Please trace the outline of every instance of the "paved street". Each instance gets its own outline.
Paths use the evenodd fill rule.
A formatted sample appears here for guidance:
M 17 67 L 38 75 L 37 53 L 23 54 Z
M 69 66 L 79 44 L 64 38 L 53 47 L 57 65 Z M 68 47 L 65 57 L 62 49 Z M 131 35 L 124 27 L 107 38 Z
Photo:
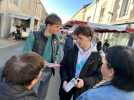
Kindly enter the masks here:
M 20 54 L 22 50 L 22 48 L 23 42 L 12 42 L 10 41 L 0 40 L 0 69 L 2 69 L 6 60 L 8 60 L 12 55 L 16 54 Z
M 11 57 L 12 55 L 14 55 L 14 54 L 20 54 L 22 50 L 22 45 L 23 45 L 23 42 L 21 41 L 20 42 L 11 42 L 11 44 L 9 45 L 10 40 L 9 42 L 6 41 L 6 42 L 4 41 L 3 44 L 1 43 L 1 45 L 0 45 L 0 65 L 2 66 L 4 63 L 8 58 Z M 5 42 L 5 45 L 4 45 L 4 42 Z M 1 42 L 1 41 L 0 41 Z M 7 44 L 8 43 L 8 44 Z
M 54 76 L 51 78 L 48 90 L 48 92 L 47 96 L 45 100 L 59 100 L 59 94 L 58 96 L 60 83 L 59 75 L 59 71 L 57 69 L 55 75 L 56 76 Z
M 0 41 L 0 48 L 1 46 L 0 51 L 0 69 L 2 69 L 4 64 L 7 59 L 10 59 L 8 58 L 15 54 L 20 54 L 21 53 L 24 42 L 13 42 L 9 45 L 7 44 L 11 41 L 8 42 L 8 41 Z M 45 100 L 59 100 L 58 93 L 58 91 L 60 83 L 58 71 L 57 69 L 55 76 L 54 76 L 51 78 L 49 87 L 47 97 Z M 3 44 L 1 43 L 3 42 Z

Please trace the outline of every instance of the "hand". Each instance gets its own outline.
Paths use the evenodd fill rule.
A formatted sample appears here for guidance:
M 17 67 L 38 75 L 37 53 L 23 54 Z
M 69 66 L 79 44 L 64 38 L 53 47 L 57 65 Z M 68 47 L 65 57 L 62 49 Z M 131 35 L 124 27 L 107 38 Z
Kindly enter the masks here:
M 30 92 L 34 86 L 38 83 L 39 79 L 39 77 L 38 77 L 34 79 L 33 79 L 30 85 L 26 86 L 26 87 Z
M 67 82 L 68 81 L 64 81 L 63 84 L 63 88 L 66 86 Z
M 50 63 L 49 62 L 47 66 L 50 68 L 54 68 L 55 69 L 60 68 L 60 64 Z
M 49 63 L 46 61 L 45 60 L 45 65 L 50 68 L 54 68 L 55 69 L 60 68 L 60 64 L 54 63 Z
M 83 88 L 84 86 L 84 81 L 82 79 L 78 78 L 77 81 L 76 87 L 79 88 Z

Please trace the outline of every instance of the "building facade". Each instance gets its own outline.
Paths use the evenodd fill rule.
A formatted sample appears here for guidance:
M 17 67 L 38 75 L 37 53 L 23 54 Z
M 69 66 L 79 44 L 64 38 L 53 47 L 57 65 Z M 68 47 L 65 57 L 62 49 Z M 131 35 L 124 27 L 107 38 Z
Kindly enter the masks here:
M 94 2 L 86 7 L 84 7 L 74 15 L 72 19 L 74 20 L 75 19 L 77 20 L 76 16 L 79 17 L 76 15 L 83 15 L 83 17 L 82 21 L 86 21 L 96 23 L 103 24 L 120 25 L 125 25 L 129 28 L 134 28 L 134 0 L 94 0 Z M 111 45 L 127 45 L 131 46 L 134 45 L 134 33 L 114 33 L 108 34 L 110 33 L 106 33 L 100 36 L 102 41 L 105 41 L 103 40 L 108 39 L 111 43 Z M 84 12 L 81 11 L 85 11 L 85 14 L 80 14 Z
M 120 25 L 125 25 L 129 28 L 134 28 L 134 0 L 113 0 L 111 1 L 113 5 L 111 7 L 111 11 L 110 13 L 111 15 L 108 21 L 109 24 Z M 114 40 L 112 39 L 117 39 L 116 43 L 113 44 L 116 44 L 121 43 L 129 46 L 133 46 L 134 44 L 134 33 L 126 33 L 122 34 L 112 34 L 111 37 L 109 35 L 109 39 Z
M 93 21 L 94 18 L 95 14 L 94 16 L 95 12 L 94 14 L 95 10 L 95 1 L 92 3 L 90 3 L 83 6 L 71 19 L 72 20 L 86 21 L 94 22 Z
M 13 27 L 19 26 L 26 29 L 27 32 L 35 30 L 38 30 L 39 28 L 40 22 L 41 24 L 42 20 L 44 20 L 47 15 L 47 13 L 40 0 L 0 0 L 0 37 L 3 37 L 1 38 L 8 36 L 8 32 L 9 33 L 14 30 L 11 29 L 15 29 Z

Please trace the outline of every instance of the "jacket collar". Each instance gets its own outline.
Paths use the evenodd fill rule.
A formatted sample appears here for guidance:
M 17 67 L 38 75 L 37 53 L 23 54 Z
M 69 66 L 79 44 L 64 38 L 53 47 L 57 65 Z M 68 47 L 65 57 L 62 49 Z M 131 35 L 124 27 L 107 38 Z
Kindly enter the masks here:
M 104 86 L 111 85 L 111 81 L 103 80 L 101 81 L 94 86 L 93 88 L 98 88 L 102 86 Z
M 96 46 L 93 45 L 93 43 L 91 43 L 91 47 L 89 48 L 85 51 L 76 43 L 76 45 L 80 52 L 86 52 L 90 51 L 93 52 L 97 52 Z

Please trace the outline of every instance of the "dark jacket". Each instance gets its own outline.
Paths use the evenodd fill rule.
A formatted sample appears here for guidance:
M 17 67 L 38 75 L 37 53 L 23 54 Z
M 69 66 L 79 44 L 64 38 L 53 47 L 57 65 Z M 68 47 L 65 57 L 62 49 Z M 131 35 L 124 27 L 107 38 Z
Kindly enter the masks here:
M 88 89 L 93 87 L 93 85 L 94 85 L 99 81 L 101 80 L 100 65 L 99 67 L 100 61 L 100 54 L 99 56 L 98 52 L 92 52 L 89 58 L 88 58 L 81 71 L 79 77 L 80 78 L 84 80 L 84 87 L 81 89 L 76 89 L 74 95 L 75 93 L 77 97 L 79 95 Z M 78 55 L 78 50 L 77 46 L 74 46 L 74 48 L 70 50 L 66 56 L 65 55 L 61 63 L 61 67 L 60 72 L 61 80 L 62 82 L 66 80 L 66 81 L 70 81 L 71 79 L 75 77 L 75 72 L 76 66 Z
M 64 47 L 63 51 L 64 49 L 64 55 L 66 55 L 68 50 L 71 50 L 69 49 L 73 48 L 73 39 L 72 35 L 67 35 L 65 39 L 65 43 Z
M 36 95 L 33 91 L 29 91 L 25 88 L 22 86 L 14 85 L 10 83 L 1 82 L 0 85 L 0 100 L 38 100 L 37 96 Z

